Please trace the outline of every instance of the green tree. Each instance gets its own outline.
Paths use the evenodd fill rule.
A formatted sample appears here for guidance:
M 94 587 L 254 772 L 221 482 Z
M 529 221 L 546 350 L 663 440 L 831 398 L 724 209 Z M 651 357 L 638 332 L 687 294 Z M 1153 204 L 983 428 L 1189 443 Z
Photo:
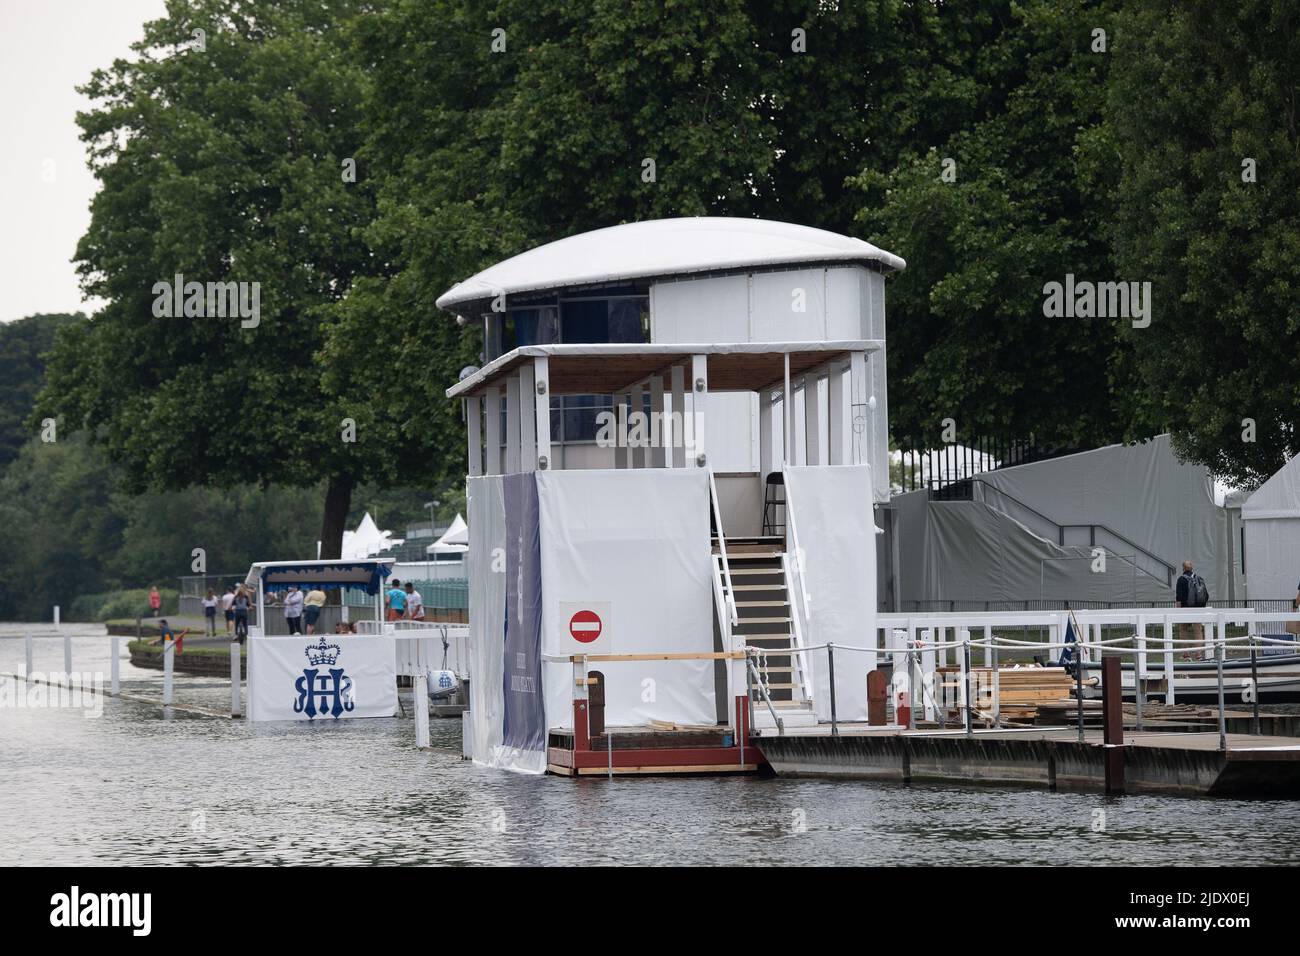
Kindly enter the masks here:
M 44 377 L 44 355 L 52 346 L 57 328 L 85 318 L 79 314 L 42 314 L 0 324 L 0 472 L 18 456 L 19 451 L 33 434 L 27 420 Z
M 1094 30 L 1111 28 L 1110 3 L 1030 1 L 1009 6 L 970 75 L 991 93 L 971 98 L 972 112 L 944 142 L 907 152 L 888 176 L 868 169 L 854 183 L 870 196 L 886 195 L 884 205 L 866 204 L 861 220 L 909 263 L 889 286 L 891 430 L 896 437 L 937 445 L 945 417 L 955 419 L 960 439 L 979 434 L 1029 438 L 1049 447 L 1085 447 L 1126 437 L 1132 415 L 1129 391 L 1110 382 L 1120 338 L 1116 320 L 1049 319 L 1043 316 L 1043 285 L 1071 273 L 1082 279 L 1110 279 L 1109 251 L 1100 228 L 1112 204 L 1105 190 L 1094 190 L 1096 169 L 1089 161 L 1100 120 L 1110 54 L 1094 50 Z M 946 8 L 954 38 L 967 28 L 964 12 Z
M 1128 385 L 1148 418 L 1166 424 L 1180 453 L 1232 481 L 1249 487 L 1265 479 L 1300 449 L 1296 426 L 1300 418 L 1300 148 L 1300 8 L 1288 0 L 1250 0 L 1229 4 L 1203 0 L 1162 1 L 1127 5 L 1117 25 L 1108 97 L 1105 153 L 1119 169 L 1112 237 L 1117 273 L 1154 283 L 1151 326 L 1126 333 L 1136 357 Z
M 60 415 L 73 428 L 86 427 L 122 468 L 126 490 L 181 489 L 195 483 L 229 487 L 251 482 L 326 489 L 321 531 L 324 556 L 337 555 L 353 487 L 371 475 L 423 477 L 434 451 L 418 431 L 388 417 L 371 399 L 402 373 L 397 367 L 359 361 L 325 375 L 326 356 L 338 351 L 363 356 L 370 334 L 337 320 L 332 307 L 346 298 L 355 277 L 372 266 L 360 233 L 372 216 L 373 200 L 364 175 L 348 182 L 349 161 L 358 155 L 367 70 L 352 57 L 349 24 L 373 5 L 360 0 L 169 0 L 166 17 L 147 24 L 135 58 L 97 72 L 83 90 L 94 106 L 78 118 L 101 189 L 92 204 L 92 222 L 76 253 L 85 290 L 109 303 L 92 321 L 63 330 L 52 358 L 39 414 Z M 154 317 L 158 283 L 181 273 L 189 281 L 258 283 L 260 323 L 233 318 Z M 362 343 L 331 341 L 361 335 Z

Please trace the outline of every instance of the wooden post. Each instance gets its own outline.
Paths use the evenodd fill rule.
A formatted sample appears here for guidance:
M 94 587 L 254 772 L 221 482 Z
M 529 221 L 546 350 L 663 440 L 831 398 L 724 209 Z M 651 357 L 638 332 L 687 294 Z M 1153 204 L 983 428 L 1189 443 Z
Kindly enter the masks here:
M 1121 663 L 1117 654 L 1103 652 L 1102 661 L 1103 703 L 1103 736 L 1105 779 L 1105 789 L 1108 794 L 1124 793 L 1125 789 L 1124 778 L 1124 760 L 1122 710 Z
M 831 736 L 838 736 L 836 695 L 834 661 L 834 643 L 827 642 L 829 689 L 831 717 Z
M 587 676 L 589 681 L 587 688 L 588 694 L 588 704 L 589 738 L 593 739 L 605 734 L 605 680 L 602 672 L 596 671 L 590 671 Z

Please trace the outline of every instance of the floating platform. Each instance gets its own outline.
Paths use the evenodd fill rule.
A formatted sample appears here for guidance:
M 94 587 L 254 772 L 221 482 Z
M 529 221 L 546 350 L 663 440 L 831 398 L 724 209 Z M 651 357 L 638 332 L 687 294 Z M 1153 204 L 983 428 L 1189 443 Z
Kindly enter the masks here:
M 1126 733 L 1124 744 L 1107 748 L 1099 731 L 1087 730 L 1080 744 L 1076 728 L 975 731 L 911 731 L 841 725 L 838 735 L 831 735 L 827 727 L 788 730 L 785 735 L 761 737 L 762 754 L 778 776 L 840 778 L 889 781 L 1030 786 L 1061 790 L 1106 791 L 1106 762 L 1108 751 L 1122 752 L 1123 792 L 1250 797 L 1300 797 L 1300 739 L 1229 733 L 1226 752 L 1219 749 L 1219 733 Z

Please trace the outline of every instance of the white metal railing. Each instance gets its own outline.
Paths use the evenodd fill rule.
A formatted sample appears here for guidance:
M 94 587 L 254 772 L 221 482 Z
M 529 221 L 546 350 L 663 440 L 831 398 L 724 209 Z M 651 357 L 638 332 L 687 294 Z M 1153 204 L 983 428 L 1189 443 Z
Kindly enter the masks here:
M 430 670 L 450 670 L 463 678 L 469 676 L 469 660 L 468 651 L 469 629 L 467 625 L 432 622 L 402 621 L 393 623 L 388 633 L 395 639 L 396 671 L 398 675 L 415 677 L 426 673 Z
M 713 470 L 709 467 L 708 472 L 711 506 L 718 539 L 727 608 L 730 624 L 727 630 L 730 638 L 730 629 L 738 624 L 738 614 L 734 592 L 734 584 L 730 570 L 724 528 Z M 726 642 L 729 648 L 730 639 Z
M 782 474 L 785 499 L 785 518 L 789 545 L 783 558 L 792 623 L 792 644 L 801 648 L 806 646 L 805 634 L 810 628 L 810 611 L 811 601 L 807 588 L 804 553 L 798 534 L 796 516 L 794 511 L 787 471 L 783 468 Z M 805 699 L 811 703 L 813 699 L 813 684 L 811 655 L 799 655 L 805 658 L 801 665 L 800 673 Z
M 805 611 L 801 611 L 796 607 L 797 601 L 794 585 L 792 566 L 795 562 L 788 552 L 782 555 L 782 565 L 791 618 L 791 646 L 801 650 L 807 647 L 804 630 Z M 811 704 L 813 700 L 813 665 L 811 656 L 802 654 L 792 655 L 791 660 L 804 701 Z

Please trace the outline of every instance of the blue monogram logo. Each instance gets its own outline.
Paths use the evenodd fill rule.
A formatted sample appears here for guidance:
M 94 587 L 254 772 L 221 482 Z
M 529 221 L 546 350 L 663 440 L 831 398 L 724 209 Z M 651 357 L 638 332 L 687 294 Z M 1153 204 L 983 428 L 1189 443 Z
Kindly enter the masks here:
M 293 708 L 295 713 L 306 713 L 310 720 L 319 715 L 337 718 L 345 712 L 351 712 L 355 705 L 352 692 L 353 683 L 342 667 L 329 667 L 336 663 L 341 653 L 341 648 L 336 644 L 327 644 L 322 636 L 317 644 L 306 647 L 305 653 L 311 666 L 303 670 L 303 676 L 296 679 L 295 686 L 297 697 Z

